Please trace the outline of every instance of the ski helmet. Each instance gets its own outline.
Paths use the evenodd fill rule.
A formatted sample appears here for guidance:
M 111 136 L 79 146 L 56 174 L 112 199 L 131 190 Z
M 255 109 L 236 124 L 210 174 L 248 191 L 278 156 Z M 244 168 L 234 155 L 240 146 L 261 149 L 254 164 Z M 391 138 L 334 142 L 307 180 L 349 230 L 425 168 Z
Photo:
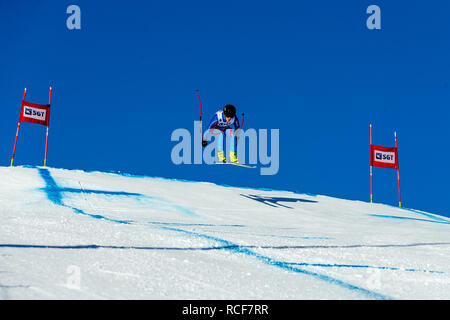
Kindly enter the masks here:
M 236 113 L 236 109 L 233 105 L 229 104 L 228 104 L 223 108 L 223 112 L 226 117 L 228 117 L 233 118 L 234 117 Z

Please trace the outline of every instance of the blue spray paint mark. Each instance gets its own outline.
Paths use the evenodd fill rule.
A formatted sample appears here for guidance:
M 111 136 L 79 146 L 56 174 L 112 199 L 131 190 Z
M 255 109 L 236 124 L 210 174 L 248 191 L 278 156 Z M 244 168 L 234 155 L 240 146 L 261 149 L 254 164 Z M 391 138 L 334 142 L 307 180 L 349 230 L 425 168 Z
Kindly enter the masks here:
M 443 274 L 446 273 L 441 271 L 425 270 L 407 268 L 385 267 L 381 267 L 365 265 L 359 265 L 337 264 L 325 264 L 303 263 L 296 263 L 284 262 L 289 265 L 306 266 L 320 267 L 335 268 L 361 268 L 374 269 L 385 270 L 402 271 L 413 272 L 434 273 Z
M 47 169 L 39 168 L 38 169 L 39 174 L 46 184 L 44 188 L 40 189 L 45 192 L 49 200 L 58 205 L 72 209 L 77 213 L 87 215 L 99 219 L 122 223 L 128 223 L 131 221 L 125 220 L 118 220 L 112 219 L 99 215 L 92 215 L 87 213 L 80 209 L 66 205 L 63 201 L 63 193 L 93 194 L 100 194 L 108 196 L 128 196 L 134 197 L 137 199 L 151 199 L 152 201 L 151 205 L 163 209 L 168 207 L 184 214 L 191 216 L 196 216 L 195 212 L 188 208 L 168 202 L 166 199 L 151 197 L 137 193 L 133 193 L 121 191 L 110 191 L 86 189 L 66 188 L 58 186 L 56 182 Z
M 140 197 L 144 195 L 136 193 L 131 193 L 120 191 L 112 191 L 96 190 L 86 189 L 66 188 L 58 186 L 56 182 L 53 178 L 50 173 L 47 169 L 38 168 L 39 173 L 41 177 L 45 182 L 46 186 L 41 190 L 45 192 L 50 200 L 56 204 L 63 205 L 63 197 L 62 193 L 67 192 L 71 193 L 90 194 L 99 194 L 121 196 L 131 196 Z
M 128 246 L 106 245 L 87 244 L 85 245 L 48 245 L 38 244 L 40 245 L 32 244 L 0 244 L 0 248 L 16 248 L 39 249 L 57 249 L 70 250 L 93 249 L 117 249 L 122 250 L 126 249 L 141 250 L 169 251 L 202 251 L 221 250 L 225 248 L 224 246 L 220 247 L 159 247 L 137 246 Z
M 112 219 L 99 215 L 95 215 L 87 213 L 80 209 L 67 205 L 63 201 L 63 192 L 67 192 L 84 193 L 82 192 L 92 193 L 114 195 L 139 195 L 135 194 L 120 192 L 101 191 L 95 190 L 85 190 L 69 188 L 63 188 L 59 187 L 47 169 L 38 168 L 39 173 L 42 179 L 46 182 L 46 186 L 40 190 L 46 193 L 48 199 L 55 204 L 61 206 L 71 209 L 76 213 L 88 216 L 93 218 L 105 220 L 123 224 L 129 224 L 131 221 L 124 220 L 120 220 Z
M 404 210 L 416 213 L 421 215 L 432 219 L 438 221 L 444 222 L 446 223 L 450 223 L 450 221 L 440 217 L 436 216 L 423 212 L 419 211 L 414 209 L 402 208 Z
M 304 192 L 300 192 L 296 190 L 286 190 L 267 188 L 258 187 L 238 186 L 233 186 L 225 184 L 201 181 L 190 180 L 186 179 L 151 176 L 141 175 L 128 173 L 112 170 L 105 172 L 107 173 L 127 177 L 145 179 L 156 179 L 168 181 L 183 182 L 191 183 L 210 184 L 218 186 L 221 186 L 229 188 L 242 189 L 248 189 L 262 191 L 268 191 L 288 193 L 292 193 L 300 195 L 305 195 L 313 197 L 317 197 L 317 194 L 315 194 Z M 83 172 L 90 173 L 101 172 L 97 170 L 86 170 L 73 168 L 72 170 L 78 170 Z M 22 167 L 34 168 L 38 168 L 35 166 L 24 166 Z
M 196 216 L 195 212 L 192 210 L 186 207 L 174 204 L 171 204 L 170 206 L 178 211 L 190 216 Z
M 109 221 L 112 222 L 123 224 L 131 224 L 135 222 L 131 220 L 121 220 L 108 218 L 104 216 L 100 215 L 90 214 L 80 209 L 73 207 L 65 205 L 62 205 L 73 210 L 75 213 L 84 215 L 88 216 L 92 218 Z
M 403 207 L 400 208 L 396 206 L 386 204 L 386 206 L 388 206 L 392 208 L 398 209 L 415 213 L 432 219 L 435 220 L 443 222 L 447 222 L 450 223 L 450 220 L 446 219 L 441 216 L 439 216 L 431 214 L 414 209 Z
M 322 240 L 326 240 L 333 239 L 333 238 L 321 236 L 289 236 L 285 235 L 267 234 L 251 233 L 245 232 L 241 232 L 229 231 L 227 232 L 215 230 L 206 230 L 205 232 L 214 233 L 218 233 L 239 234 L 243 234 L 249 236 L 264 237 L 268 237 L 286 239 L 304 239 L 308 240 L 311 239 L 318 240 L 316 239 Z
M 406 220 L 410 220 L 424 222 L 437 223 L 446 224 L 450 224 L 450 222 L 446 222 L 440 221 L 423 219 L 406 217 L 394 216 L 386 215 L 368 214 L 368 216 L 383 218 L 395 219 Z
M 48 245 L 38 244 L 40 245 L 32 244 L 0 244 L 0 248 L 15 248 L 48 249 L 73 249 L 77 250 L 82 249 L 132 249 L 136 250 L 177 251 L 202 251 L 223 250 L 225 249 L 230 250 L 238 249 L 239 247 L 243 248 L 243 246 L 233 245 L 226 245 L 210 247 L 160 247 L 138 246 L 99 245 L 92 244 L 82 245 Z M 442 271 L 430 270 L 425 270 L 409 268 L 388 267 L 380 266 L 359 265 L 339 264 L 333 264 L 294 262 L 279 262 L 287 265 L 296 266 L 336 268 L 360 268 L 384 270 L 414 272 L 434 274 L 446 274 Z M 245 246 L 245 248 L 255 247 L 257 246 Z
M 193 236 L 215 241 L 225 245 L 224 249 L 228 250 L 234 253 L 241 253 L 245 255 L 253 257 L 266 264 L 278 267 L 289 271 L 309 275 L 326 282 L 337 285 L 350 290 L 359 292 L 372 299 L 388 300 L 393 298 L 356 286 L 331 277 L 302 269 L 291 265 L 254 252 L 245 247 L 242 247 L 226 240 L 206 235 L 180 229 L 169 227 L 160 226 L 159 228 L 163 229 L 187 234 Z
M 245 225 L 225 224 L 213 224 L 189 223 L 180 223 L 158 222 L 148 222 L 149 224 L 162 225 L 184 226 L 195 226 L 222 227 L 246 227 Z
M 162 229 L 188 234 L 188 235 L 215 241 L 223 244 L 222 249 L 228 250 L 234 253 L 240 253 L 255 258 L 263 263 L 281 268 L 286 270 L 311 276 L 323 281 L 340 286 L 347 289 L 361 293 L 372 299 L 392 299 L 392 298 L 342 281 L 331 277 L 302 269 L 292 264 L 279 261 L 252 251 L 245 247 L 240 246 L 226 240 L 202 234 L 166 226 L 157 226 Z M 132 221 L 110 219 L 100 215 L 89 214 L 79 209 L 64 204 L 62 192 L 90 193 L 116 195 L 130 195 L 139 196 L 139 194 L 93 190 L 84 190 L 69 188 L 62 188 L 58 186 L 48 170 L 39 168 L 39 173 L 42 178 L 46 182 L 46 186 L 42 190 L 46 193 L 49 200 L 58 205 L 72 209 L 74 212 L 88 216 L 97 219 L 104 219 L 112 222 L 130 224 L 134 222 Z M 179 208 L 185 208 L 177 206 Z M 216 249 L 213 247 L 210 249 Z

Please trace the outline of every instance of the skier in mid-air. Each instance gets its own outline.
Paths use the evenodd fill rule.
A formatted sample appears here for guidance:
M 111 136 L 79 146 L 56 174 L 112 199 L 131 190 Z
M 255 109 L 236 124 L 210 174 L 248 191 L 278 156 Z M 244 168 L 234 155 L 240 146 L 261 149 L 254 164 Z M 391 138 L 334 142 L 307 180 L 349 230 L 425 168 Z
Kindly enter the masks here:
M 209 125 L 207 129 L 211 134 L 217 136 L 217 140 L 218 160 L 219 163 L 226 163 L 226 158 L 225 156 L 223 143 L 225 134 L 232 137 L 230 145 L 230 159 L 229 159 L 231 163 L 239 163 L 236 153 L 236 147 L 237 143 L 236 132 L 240 127 L 239 121 L 236 116 L 236 108 L 230 104 L 226 104 L 223 109 L 216 112 L 212 118 Z M 203 139 L 202 144 L 204 148 L 207 144 L 207 141 Z

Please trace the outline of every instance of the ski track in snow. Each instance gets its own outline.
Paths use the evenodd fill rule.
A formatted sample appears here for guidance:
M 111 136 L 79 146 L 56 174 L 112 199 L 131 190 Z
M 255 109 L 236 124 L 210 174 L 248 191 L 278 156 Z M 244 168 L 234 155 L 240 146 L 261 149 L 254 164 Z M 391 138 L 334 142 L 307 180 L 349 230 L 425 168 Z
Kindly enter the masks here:
M 55 206 L 72 210 L 73 213 L 94 219 L 122 225 L 146 227 L 149 232 L 154 229 L 166 232 L 169 239 L 173 234 L 181 235 L 189 239 L 188 243 L 192 243 L 192 239 L 202 239 L 216 244 L 211 246 L 157 246 L 92 244 L 76 245 L 0 243 L 0 249 L 19 250 L 23 249 L 87 250 L 133 250 L 178 252 L 195 251 L 208 252 L 225 251 L 240 259 L 249 258 L 264 264 L 286 272 L 305 275 L 328 286 L 336 286 L 357 294 L 350 296 L 359 299 L 390 299 L 403 298 L 380 292 L 381 285 L 373 289 L 338 278 L 339 273 L 333 272 L 333 275 L 313 271 L 323 269 L 341 270 L 364 269 L 401 272 L 405 274 L 433 274 L 446 276 L 441 282 L 449 289 L 448 267 L 445 271 L 430 269 L 348 263 L 318 263 L 284 261 L 260 252 L 269 252 L 295 250 L 297 257 L 300 250 L 325 250 L 390 249 L 409 249 L 417 247 L 441 247 L 450 246 L 450 238 L 446 241 L 421 241 L 406 243 L 396 243 L 330 244 L 315 244 L 263 245 L 241 244 L 224 238 L 227 234 L 238 240 L 240 235 L 249 237 L 245 242 L 255 238 L 295 240 L 313 240 L 330 241 L 335 239 L 334 235 L 285 235 L 256 232 L 251 232 L 251 227 L 247 224 L 221 223 L 207 223 L 148 221 L 143 222 L 131 219 L 122 219 L 97 213 L 97 204 L 89 202 L 88 197 L 94 195 L 106 197 L 129 198 L 144 202 L 144 206 L 149 206 L 164 211 L 177 212 L 186 219 L 197 219 L 201 217 L 193 206 L 180 205 L 162 197 L 133 192 L 100 190 L 84 188 L 80 181 L 76 181 L 80 188 L 64 187 L 58 184 L 49 169 L 39 167 L 26 169 L 36 170 L 44 185 L 39 191 L 44 192 L 48 200 Z M 318 204 L 319 200 L 291 198 L 293 197 L 248 194 L 238 193 L 244 198 L 272 208 L 292 209 L 295 204 Z M 386 214 L 365 213 L 367 217 L 380 220 L 445 225 L 450 223 L 446 218 L 411 209 L 403 209 L 421 217 L 401 216 Z M 28 289 L 32 286 L 26 284 L 4 285 L 0 282 L 0 299 L 9 299 L 11 290 L 18 289 Z M 89 210 L 71 204 L 71 198 L 68 194 L 79 195 L 88 206 Z M 125 277 L 140 277 L 130 272 L 122 272 L 115 270 L 101 270 L 106 274 Z M 0 279 L 8 279 L 8 272 L 0 271 Z M 186 281 L 197 282 L 194 278 L 188 276 Z M 224 289 L 219 289 L 229 295 L 233 293 Z M 12 250 L 0 257 L 11 255 Z M 48 290 L 35 288 L 37 292 Z M 132 211 L 133 207 L 122 211 Z M 210 298 L 215 299 L 213 293 Z M 182 278 L 187 276 L 180 274 Z

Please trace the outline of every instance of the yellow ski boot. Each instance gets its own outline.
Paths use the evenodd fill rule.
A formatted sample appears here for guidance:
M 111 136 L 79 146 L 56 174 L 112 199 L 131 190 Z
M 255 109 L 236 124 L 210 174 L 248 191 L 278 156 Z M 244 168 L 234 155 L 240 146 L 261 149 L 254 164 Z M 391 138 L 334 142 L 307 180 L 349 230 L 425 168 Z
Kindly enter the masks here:
M 233 163 L 239 163 L 236 153 L 237 152 L 230 152 L 230 162 Z
M 218 151 L 218 162 L 221 163 L 226 163 L 226 159 L 224 153 L 224 151 Z

